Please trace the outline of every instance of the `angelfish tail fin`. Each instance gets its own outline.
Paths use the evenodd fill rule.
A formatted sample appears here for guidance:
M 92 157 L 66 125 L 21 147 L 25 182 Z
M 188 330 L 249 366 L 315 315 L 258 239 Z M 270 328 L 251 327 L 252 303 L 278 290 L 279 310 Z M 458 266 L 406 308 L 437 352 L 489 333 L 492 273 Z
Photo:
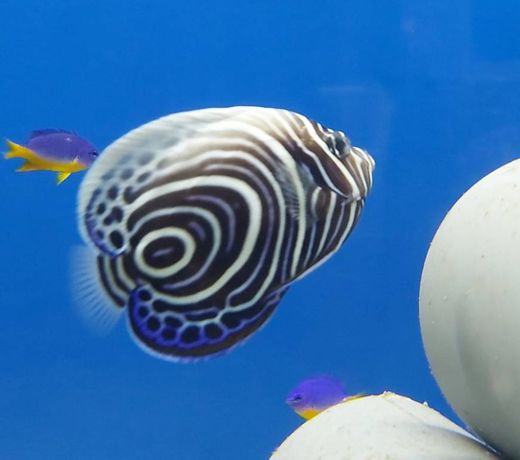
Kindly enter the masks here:
M 100 273 L 99 265 L 105 265 L 102 259 L 107 260 L 108 256 L 97 256 L 95 252 L 90 248 L 83 246 L 75 246 L 70 254 L 70 289 L 72 296 L 73 302 L 80 317 L 86 322 L 90 329 L 102 335 L 106 334 L 114 327 L 124 310 L 123 307 L 114 304 L 108 293 L 103 286 L 102 279 L 106 274 Z

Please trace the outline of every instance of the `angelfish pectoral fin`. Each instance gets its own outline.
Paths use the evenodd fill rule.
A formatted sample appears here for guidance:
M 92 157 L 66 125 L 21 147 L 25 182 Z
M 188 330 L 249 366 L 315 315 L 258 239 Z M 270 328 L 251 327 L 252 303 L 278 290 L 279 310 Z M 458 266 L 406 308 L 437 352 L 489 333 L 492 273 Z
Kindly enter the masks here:
M 280 166 L 275 173 L 278 180 L 285 204 L 286 209 L 290 217 L 298 222 L 304 217 L 307 227 L 313 224 L 317 219 L 315 215 L 311 212 L 310 201 L 314 192 L 319 190 L 318 189 L 310 171 L 307 167 L 297 167 L 293 174 L 297 174 L 293 178 L 290 171 L 286 167 Z
M 60 184 L 68 178 L 71 174 L 70 172 L 59 172 L 56 179 L 57 185 L 59 185 Z

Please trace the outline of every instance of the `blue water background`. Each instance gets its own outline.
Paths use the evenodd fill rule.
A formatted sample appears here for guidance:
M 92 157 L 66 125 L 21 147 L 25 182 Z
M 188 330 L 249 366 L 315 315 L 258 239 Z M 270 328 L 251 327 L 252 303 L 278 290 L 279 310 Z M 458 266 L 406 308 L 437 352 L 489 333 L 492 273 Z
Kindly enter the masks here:
M 377 161 L 373 190 L 357 229 L 334 259 L 291 288 L 271 322 L 246 344 L 223 357 L 189 366 L 164 362 L 146 355 L 131 342 L 123 321 L 108 337 L 95 337 L 74 314 L 68 290 L 68 253 L 80 240 L 76 229 L 75 204 L 81 173 L 56 188 L 51 173 L 14 174 L 15 162 L 0 162 L 0 226 L 0 459 L 263 459 L 301 422 L 283 403 L 289 388 L 309 375 L 327 371 L 343 379 L 350 393 L 390 390 L 424 401 L 455 420 L 430 374 L 421 343 L 418 319 L 418 285 L 428 245 L 445 212 L 473 182 L 520 154 L 520 33 L 520 4 L 515 1 L 425 1 L 265 0 L 260 2 L 222 1 L 32 1 L 4 0 L 0 2 L 0 135 L 22 142 L 33 128 L 54 127 L 74 129 L 102 148 L 132 128 L 162 115 L 189 109 L 246 104 L 289 108 L 349 134 L 354 144 L 367 148 Z

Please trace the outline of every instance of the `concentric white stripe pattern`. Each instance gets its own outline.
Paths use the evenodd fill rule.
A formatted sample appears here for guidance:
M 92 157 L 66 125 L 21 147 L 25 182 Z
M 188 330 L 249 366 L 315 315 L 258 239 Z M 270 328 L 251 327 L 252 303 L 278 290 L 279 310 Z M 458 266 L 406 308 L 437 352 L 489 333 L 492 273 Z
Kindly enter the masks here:
M 190 360 L 220 353 L 243 341 L 268 319 L 290 284 L 319 265 L 338 250 L 355 225 L 372 184 L 373 159 L 362 149 L 353 146 L 343 133 L 325 128 L 301 115 L 284 110 L 255 107 L 234 107 L 219 109 L 207 109 L 176 114 L 153 121 L 127 134 L 106 149 L 87 174 L 79 192 L 78 216 L 82 236 L 97 256 L 98 281 L 115 306 L 127 309 L 132 335 L 141 347 L 155 355 L 174 360 Z

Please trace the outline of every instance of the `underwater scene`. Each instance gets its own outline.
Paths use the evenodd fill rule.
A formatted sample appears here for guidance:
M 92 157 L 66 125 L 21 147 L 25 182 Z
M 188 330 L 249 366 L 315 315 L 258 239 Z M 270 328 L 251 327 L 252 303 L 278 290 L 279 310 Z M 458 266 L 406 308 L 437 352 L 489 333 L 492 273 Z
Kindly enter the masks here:
M 520 459 L 520 285 L 517 281 L 520 258 L 520 156 L 520 4 L 512 0 L 397 1 L 305 1 L 219 2 L 50 0 L 46 2 L 2 0 L 0 33 L 1 237 L 0 242 L 0 459 L 229 459 Z

